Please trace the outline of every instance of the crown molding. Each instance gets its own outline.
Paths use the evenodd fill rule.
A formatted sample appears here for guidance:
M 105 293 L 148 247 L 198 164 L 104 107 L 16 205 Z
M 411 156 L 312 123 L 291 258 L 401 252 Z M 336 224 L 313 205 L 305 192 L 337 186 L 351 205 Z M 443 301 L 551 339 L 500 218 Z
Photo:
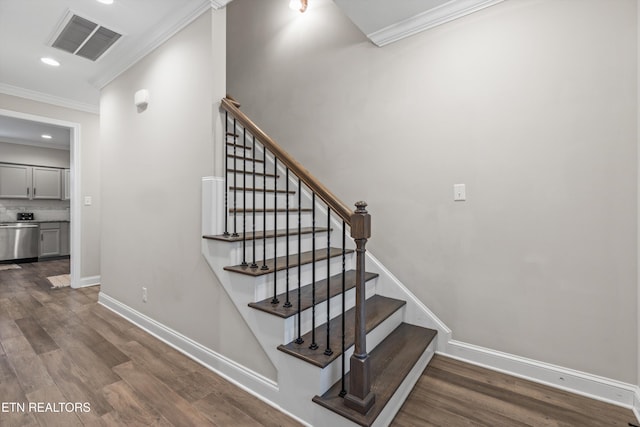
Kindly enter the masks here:
M 185 8 L 184 13 L 176 19 L 172 17 L 172 23 L 168 26 L 158 25 L 157 29 L 149 34 L 144 40 L 140 42 L 140 47 L 130 54 L 124 55 L 120 60 L 93 79 L 89 83 L 99 89 L 103 88 L 121 74 L 126 71 L 191 23 L 205 12 L 211 8 L 218 9 L 220 3 L 225 5 L 231 0 L 199 0 L 190 8 Z
M 210 0 L 211 6 L 213 9 L 217 9 L 216 10 L 224 7 L 232 1 L 233 0 Z
M 496 4 L 500 3 L 505 0 L 451 0 L 445 4 L 376 31 L 366 35 L 374 44 L 380 47 L 429 29 L 473 13 Z
M 0 83 L 0 92 L 7 95 L 19 97 L 66 108 L 95 114 L 99 114 L 99 105 L 95 104 L 84 103 L 66 98 L 61 97 L 7 84 L 3 83 Z

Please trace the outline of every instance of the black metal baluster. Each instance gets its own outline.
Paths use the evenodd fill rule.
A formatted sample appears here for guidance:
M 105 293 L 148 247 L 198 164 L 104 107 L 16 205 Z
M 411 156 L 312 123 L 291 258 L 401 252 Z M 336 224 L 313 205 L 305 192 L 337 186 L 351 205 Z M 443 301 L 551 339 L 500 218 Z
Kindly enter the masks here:
M 289 237 L 290 237 L 289 230 L 289 169 L 290 168 L 286 167 L 286 185 L 285 189 L 286 193 L 286 233 L 285 231 L 286 239 L 286 300 L 283 307 L 288 308 L 292 307 L 289 297 L 290 283 L 289 266 L 290 268 L 289 257 L 290 246 Z
M 301 195 L 302 191 L 300 178 L 298 178 L 298 246 L 298 255 L 297 260 L 298 264 L 297 269 L 298 277 L 297 279 L 298 283 L 297 301 L 298 309 L 297 313 L 298 329 L 298 336 L 295 342 L 300 345 L 305 342 L 304 341 L 301 336 L 301 237 L 302 239 L 301 230 L 301 217 L 302 213 L 301 204 Z
M 277 172 L 278 171 L 277 164 L 278 164 L 277 157 L 274 156 L 274 213 L 275 211 L 274 218 L 274 265 L 273 288 L 273 297 L 270 303 L 274 305 L 279 303 L 277 296 L 277 255 L 278 257 L 277 248 L 277 236 L 278 232 L 277 221 L 277 199 L 278 195 Z
M 233 126 L 233 151 L 234 155 L 233 166 L 234 171 L 233 176 L 234 189 L 233 196 L 233 206 L 234 210 L 233 221 L 233 232 L 232 237 L 238 237 L 237 228 L 237 172 L 236 174 L 237 169 L 236 160 L 237 162 L 236 140 L 237 136 L 236 125 L 236 120 L 234 117 Z
M 312 194 L 312 328 L 312 342 L 309 347 L 311 350 L 315 350 L 319 347 L 316 342 L 315 329 L 315 325 L 316 293 L 316 285 L 315 281 L 316 277 L 315 271 L 316 267 L 316 258 L 315 254 L 316 242 L 315 233 L 316 229 L 315 210 L 315 191 Z
M 229 158 L 227 146 L 227 138 L 229 131 L 228 113 L 225 110 L 225 133 L 224 142 L 225 166 L 225 173 L 224 178 L 225 184 L 225 196 L 224 201 L 225 217 L 224 236 L 229 236 L 228 227 L 228 192 L 229 188 L 228 183 L 228 172 L 229 174 L 228 165 L 228 158 Z
M 326 334 L 326 348 L 324 352 L 325 355 L 329 356 L 333 354 L 333 352 L 330 347 L 330 271 L 331 237 L 330 228 L 331 208 L 327 205 L 327 269 L 327 303 L 327 311 Z
M 345 348 L 345 330 L 346 292 L 346 238 L 345 222 L 343 219 L 342 224 L 342 324 L 341 351 L 342 349 L 341 362 L 342 366 L 341 385 L 341 390 L 339 394 L 343 398 L 347 393 L 345 385 L 345 372 L 346 368 L 345 365 L 346 361 Z
M 258 268 L 256 261 L 256 194 L 256 139 L 254 135 L 252 138 L 252 157 L 253 161 L 252 174 L 252 237 L 252 257 L 253 261 L 250 267 L 253 268 Z M 247 213 L 245 208 L 245 218 Z M 265 211 L 262 215 L 266 215 Z
M 269 269 L 266 263 L 266 214 L 267 210 L 266 201 L 266 152 L 267 150 L 263 143 L 263 190 L 262 188 L 263 194 L 263 210 L 266 212 L 263 216 L 263 265 L 261 266 L 261 270 L 267 270 Z M 274 215 L 277 215 L 277 212 L 274 211 Z
M 242 261 L 241 266 L 248 266 L 246 259 L 246 208 L 247 210 L 246 193 L 247 187 L 246 182 L 247 178 L 246 173 L 246 159 L 243 163 L 242 175 L 243 195 L 243 207 L 244 213 L 242 216 Z M 243 129 L 243 157 L 246 157 L 246 129 Z M 234 172 L 237 174 L 237 171 Z

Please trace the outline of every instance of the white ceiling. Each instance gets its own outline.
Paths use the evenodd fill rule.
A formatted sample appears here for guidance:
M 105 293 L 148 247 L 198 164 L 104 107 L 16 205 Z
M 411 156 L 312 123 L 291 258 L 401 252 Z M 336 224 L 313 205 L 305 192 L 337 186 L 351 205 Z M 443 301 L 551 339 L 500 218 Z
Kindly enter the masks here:
M 66 127 L 60 126 L 0 115 L 0 142 L 37 146 L 47 148 L 51 148 L 69 150 L 70 144 L 70 129 Z M 42 134 L 50 135 L 52 139 L 43 139 Z
M 25 90 L 33 95 L 41 94 L 54 100 L 67 100 L 71 107 L 97 112 L 100 88 L 156 47 L 208 8 L 226 4 L 230 0 L 115 0 L 112 5 L 106 5 L 94 0 L 0 0 L 0 91 L 7 93 L 18 92 Z M 124 35 L 114 46 L 95 62 L 71 54 L 48 45 L 60 23 L 69 10 Z M 53 57 L 62 64 L 56 69 L 39 62 L 42 56 Z

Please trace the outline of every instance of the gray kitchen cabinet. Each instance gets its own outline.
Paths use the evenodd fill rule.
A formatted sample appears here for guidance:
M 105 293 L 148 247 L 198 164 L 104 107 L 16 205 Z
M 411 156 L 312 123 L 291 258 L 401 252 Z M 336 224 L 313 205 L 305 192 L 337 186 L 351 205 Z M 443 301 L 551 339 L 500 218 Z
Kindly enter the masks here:
M 62 199 L 61 182 L 61 169 L 41 167 L 32 167 L 33 175 L 33 199 Z
M 0 198 L 25 199 L 62 199 L 62 194 L 61 169 L 44 167 L 9 164 L 0 164 Z
M 60 256 L 60 242 L 61 238 L 60 233 L 60 223 L 40 223 L 40 249 L 39 256 L 41 257 Z
M 65 256 L 70 255 L 70 222 L 59 222 L 60 230 L 60 255 Z
M 0 198 L 30 199 L 32 194 L 32 168 L 28 166 L 8 164 L 0 164 Z

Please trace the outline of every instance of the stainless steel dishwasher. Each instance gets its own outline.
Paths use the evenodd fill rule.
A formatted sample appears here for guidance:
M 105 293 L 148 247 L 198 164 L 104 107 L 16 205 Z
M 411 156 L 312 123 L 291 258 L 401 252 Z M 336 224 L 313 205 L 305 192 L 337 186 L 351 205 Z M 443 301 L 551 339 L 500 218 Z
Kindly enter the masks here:
M 37 258 L 39 254 L 39 225 L 30 223 L 11 223 L 9 224 L 0 224 L 0 261 L 25 259 L 26 258 Z

